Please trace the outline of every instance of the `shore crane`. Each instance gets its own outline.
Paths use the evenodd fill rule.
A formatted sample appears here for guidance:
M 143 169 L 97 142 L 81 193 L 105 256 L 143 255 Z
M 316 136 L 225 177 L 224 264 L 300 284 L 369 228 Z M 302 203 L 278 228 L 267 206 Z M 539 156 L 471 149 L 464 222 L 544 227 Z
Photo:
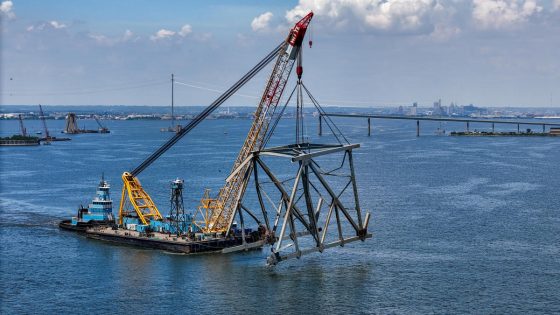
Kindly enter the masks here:
M 342 246 L 346 243 L 371 237 L 367 232 L 369 213 L 362 219 L 357 193 L 351 151 L 360 145 L 324 145 L 304 143 L 265 149 L 266 144 L 293 94 L 293 90 L 282 110 L 276 111 L 293 68 L 297 62 L 298 86 L 301 82 L 301 50 L 304 37 L 313 16 L 311 11 L 291 28 L 287 38 L 283 41 L 240 79 L 133 170 L 122 174 L 123 185 L 119 210 L 118 224 L 122 225 L 125 217 L 135 215 L 142 224 L 147 224 L 152 220 L 165 220 L 150 196 L 141 185 L 137 176 L 148 167 L 183 137 L 198 125 L 266 66 L 276 59 L 262 95 L 255 111 L 252 125 L 224 185 L 215 198 L 211 198 L 207 189 L 196 212 L 202 214 L 203 220 L 194 222 L 203 233 L 226 237 L 231 231 L 235 216 L 239 215 L 243 232 L 243 211 L 248 214 L 267 232 L 267 237 L 261 241 L 236 248 L 223 249 L 223 253 L 277 243 L 269 260 L 270 265 L 291 257 L 299 257 L 304 253 L 318 251 L 338 245 Z M 342 192 L 336 194 L 322 175 L 332 175 L 323 172 L 312 158 L 338 152 L 345 154 L 342 164 L 349 163 L 351 171 L 350 180 Z M 295 180 L 294 187 L 290 195 L 282 184 L 260 157 L 260 155 L 289 157 L 300 165 Z M 263 199 L 263 193 L 259 188 L 257 169 L 263 170 L 280 194 L 280 206 L 275 207 L 276 216 L 272 230 Z M 253 175 L 265 225 L 241 202 Z M 356 212 L 357 219 L 352 218 L 352 214 L 339 197 L 352 184 L 355 204 L 352 208 Z M 340 238 L 326 244 L 326 232 L 334 210 Z M 302 251 L 296 238 L 310 234 L 314 239 L 315 247 Z M 354 237 L 345 238 L 342 234 L 342 225 L 339 212 L 346 218 L 349 224 L 355 231 Z M 328 215 L 323 228 L 318 227 L 321 208 L 330 199 Z M 296 198 L 296 192 L 301 190 L 305 192 L 307 215 L 303 212 L 297 204 L 302 197 Z M 292 246 L 296 249 L 296 253 L 282 254 L 284 250 Z M 280 247 L 286 237 L 291 238 L 293 244 Z M 312 194 L 320 197 L 315 210 L 312 199 Z M 310 183 L 311 173 L 315 173 L 318 184 Z M 296 220 L 306 231 L 296 232 Z M 280 226 L 282 231 L 278 237 L 274 233 Z M 298 91 L 298 99 L 303 90 L 301 86 Z M 286 233 L 287 228 L 291 231 L 289 237 Z M 304 188 L 298 188 L 301 182 Z M 310 187 L 316 190 L 310 193 Z M 317 108 L 316 100 L 312 99 Z

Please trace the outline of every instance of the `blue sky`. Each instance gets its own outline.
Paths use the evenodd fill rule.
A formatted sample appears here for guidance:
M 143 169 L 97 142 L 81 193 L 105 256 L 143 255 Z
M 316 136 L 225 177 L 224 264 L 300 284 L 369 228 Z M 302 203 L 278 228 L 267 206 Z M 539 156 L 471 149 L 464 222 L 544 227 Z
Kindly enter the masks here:
M 314 45 L 304 51 L 304 81 L 321 103 L 329 105 L 358 106 L 385 106 L 408 105 L 415 101 L 427 106 L 440 97 L 444 103 L 475 104 L 483 106 L 560 106 L 560 0 L 383 0 L 215 1 L 136 1 L 0 0 L 2 55 L 0 71 L 1 104 L 92 105 L 102 104 L 145 105 L 169 105 L 169 75 L 174 72 L 182 85 L 176 85 L 176 104 L 181 105 L 207 105 L 217 96 L 216 90 L 224 90 L 286 37 L 288 27 L 301 15 L 312 9 L 316 14 L 311 29 Z M 261 92 L 269 70 L 265 70 L 239 92 L 244 95 L 233 97 L 228 103 L 232 105 L 253 105 Z

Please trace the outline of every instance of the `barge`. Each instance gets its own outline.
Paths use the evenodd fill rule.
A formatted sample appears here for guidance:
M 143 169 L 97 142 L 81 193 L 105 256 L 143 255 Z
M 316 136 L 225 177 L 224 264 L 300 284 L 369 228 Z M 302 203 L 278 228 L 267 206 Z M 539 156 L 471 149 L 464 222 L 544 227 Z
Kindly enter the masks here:
M 163 250 L 170 252 L 188 254 L 211 252 L 220 252 L 227 248 L 242 246 L 247 249 L 261 248 L 266 234 L 264 226 L 255 231 L 251 229 L 238 229 L 235 222 L 227 236 L 219 233 L 202 233 L 195 224 L 191 215 L 184 213 L 181 200 L 181 207 L 173 207 L 168 216 L 160 220 L 152 220 L 146 225 L 136 216 L 132 213 L 123 216 L 119 223 L 114 219 L 112 206 L 113 202 L 110 196 L 110 184 L 102 177 L 97 189 L 96 195 L 87 208 L 80 206 L 75 217 L 61 221 L 58 226 L 62 229 L 82 233 L 88 238 L 116 244 Z M 174 180 L 172 184 L 172 194 L 177 202 L 182 196 L 183 180 Z
M 0 138 L 0 146 L 36 146 L 40 144 L 39 140 L 41 140 L 37 137 L 23 136 L 17 135 L 15 135 L 11 137 L 6 137 Z
M 226 237 L 219 235 L 208 235 L 201 233 L 194 233 L 190 235 L 179 235 L 168 233 L 155 232 L 151 231 L 143 232 L 116 227 L 99 226 L 86 229 L 86 235 L 88 238 L 124 245 L 163 250 L 170 252 L 188 254 L 201 253 L 220 252 L 226 248 L 243 245 L 244 243 L 251 244 L 262 240 L 261 233 L 257 231 L 253 232 L 245 230 L 250 233 L 244 235 L 238 230 L 230 236 Z

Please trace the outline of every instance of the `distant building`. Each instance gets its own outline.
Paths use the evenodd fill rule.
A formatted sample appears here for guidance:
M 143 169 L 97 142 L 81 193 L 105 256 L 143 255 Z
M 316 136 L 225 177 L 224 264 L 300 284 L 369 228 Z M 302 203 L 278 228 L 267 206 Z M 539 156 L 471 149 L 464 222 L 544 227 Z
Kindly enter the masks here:
M 456 107 L 454 103 L 455 102 L 451 102 L 447 109 L 447 115 L 450 116 L 456 113 Z
M 410 109 L 409 115 L 410 114 L 412 116 L 416 116 L 418 112 L 417 111 L 418 106 L 417 102 L 414 102 L 411 108 Z
M 441 116 L 445 114 L 443 107 L 442 109 L 441 100 L 440 98 L 439 100 L 433 103 L 433 107 L 432 114 L 436 116 Z

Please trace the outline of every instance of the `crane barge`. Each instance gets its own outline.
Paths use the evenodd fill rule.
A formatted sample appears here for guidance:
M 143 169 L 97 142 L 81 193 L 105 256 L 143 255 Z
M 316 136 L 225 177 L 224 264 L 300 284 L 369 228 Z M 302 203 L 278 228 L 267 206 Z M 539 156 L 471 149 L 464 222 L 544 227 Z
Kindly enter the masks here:
M 303 70 L 301 48 L 306 31 L 313 16 L 311 12 L 295 24 L 285 39 L 239 80 L 145 160 L 132 170 L 122 174 L 123 183 L 118 216 L 112 224 L 91 224 L 84 231 L 88 237 L 101 240 L 186 253 L 217 251 L 224 253 L 260 248 L 267 244 L 273 246 L 267 263 L 274 265 L 280 261 L 336 246 L 371 237 L 367 230 L 369 214 L 362 218 L 355 178 L 352 156 L 352 150 L 358 148 L 358 144 L 342 143 L 326 145 L 309 143 L 303 140 L 303 94 L 307 93 L 317 108 L 321 110 L 320 106 L 305 87 L 301 79 Z M 164 217 L 137 177 L 178 141 L 193 129 L 273 60 L 276 60 L 262 95 L 255 111 L 252 125 L 224 185 L 213 199 L 207 189 L 194 215 L 185 214 L 183 207 L 181 179 L 171 183 L 171 211 Z M 296 134 L 296 143 L 278 147 L 266 147 L 286 107 L 297 89 L 298 116 Z M 280 180 L 266 161 L 270 157 L 283 157 L 298 165 L 295 177 L 287 180 Z M 325 171 L 315 159 L 337 153 L 342 155 L 342 163 L 333 170 Z M 278 106 L 295 63 L 298 77 L 298 83 L 283 106 Z M 339 192 L 330 185 L 328 178 L 339 174 L 344 168 L 349 172 L 346 176 L 350 181 Z M 245 199 L 250 182 L 254 184 L 261 214 L 257 216 Z M 245 226 L 244 214 L 253 219 L 259 227 L 254 231 Z M 337 224 L 338 236 L 332 239 L 333 233 L 327 234 L 329 226 Z M 327 215 L 321 215 L 323 204 L 329 208 Z M 350 226 L 352 234 L 345 236 L 342 231 Z M 268 178 L 267 182 L 259 180 L 259 172 Z M 273 187 L 273 191 L 266 192 L 267 183 Z M 274 214 L 274 220 L 268 217 L 271 210 Z M 291 190 L 286 187 L 287 183 L 293 183 Z M 239 217 L 240 227 L 235 222 L 235 217 Z M 350 190 L 351 198 L 345 196 Z M 351 206 L 345 205 L 349 201 L 353 202 Z M 271 204 L 267 208 L 265 200 Z

